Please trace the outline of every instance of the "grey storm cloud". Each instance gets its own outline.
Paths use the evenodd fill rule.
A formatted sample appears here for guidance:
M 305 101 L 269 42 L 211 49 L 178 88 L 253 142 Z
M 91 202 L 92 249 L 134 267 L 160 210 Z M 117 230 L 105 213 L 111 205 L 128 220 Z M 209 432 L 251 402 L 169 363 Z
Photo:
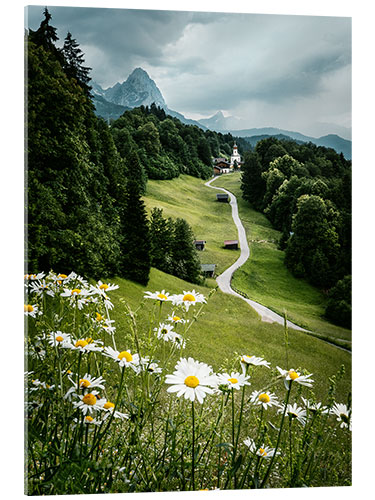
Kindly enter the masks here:
M 257 126 L 260 119 L 267 120 L 268 125 L 306 127 L 309 122 L 331 122 L 339 126 L 351 127 L 351 18 L 187 12 L 147 10 L 51 7 L 52 25 L 56 27 L 61 41 L 69 30 L 85 52 L 86 64 L 92 68 L 91 77 L 105 88 L 126 79 L 133 69 L 139 66 L 145 69 L 158 85 L 169 107 L 191 116 L 208 116 L 220 109 L 252 121 L 247 126 Z M 28 27 L 36 30 L 42 18 L 43 7 L 28 7 Z M 288 123 L 288 118 L 293 117 L 294 123 Z

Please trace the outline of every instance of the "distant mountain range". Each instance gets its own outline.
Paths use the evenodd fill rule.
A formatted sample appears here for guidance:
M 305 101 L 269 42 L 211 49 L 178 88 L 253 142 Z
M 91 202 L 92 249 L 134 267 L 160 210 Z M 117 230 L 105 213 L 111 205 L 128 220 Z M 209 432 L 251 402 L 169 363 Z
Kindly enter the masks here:
M 207 128 L 198 122 L 187 118 L 179 112 L 169 109 L 159 89 L 153 80 L 149 77 L 148 73 L 141 68 L 136 68 L 123 83 L 117 83 L 112 87 L 104 89 L 95 81 L 91 81 L 93 100 L 96 110 L 96 114 L 108 120 L 117 118 L 121 116 L 125 110 L 134 108 L 142 105 L 149 106 L 153 103 L 164 109 L 167 114 L 177 118 L 182 122 L 186 124 L 198 126 L 203 129 Z
M 93 100 L 97 114 L 107 120 L 116 119 L 122 115 L 125 111 L 142 105 L 149 106 L 154 103 L 164 109 L 167 114 L 177 118 L 183 123 L 190 125 L 195 125 L 205 130 L 209 129 L 224 133 L 230 133 L 234 136 L 246 138 L 253 146 L 264 137 L 275 136 L 279 138 L 291 139 L 301 142 L 311 142 L 317 145 L 332 148 L 339 153 L 343 152 L 344 158 L 351 159 L 351 141 L 334 134 L 330 134 L 317 138 L 304 135 L 300 133 L 271 127 L 245 129 L 241 128 L 243 120 L 231 116 L 227 117 L 220 111 L 211 117 L 206 119 L 195 120 L 189 119 L 179 112 L 169 109 L 160 90 L 156 84 L 142 68 L 136 68 L 128 77 L 126 81 L 117 84 L 104 90 L 96 81 L 91 81 Z

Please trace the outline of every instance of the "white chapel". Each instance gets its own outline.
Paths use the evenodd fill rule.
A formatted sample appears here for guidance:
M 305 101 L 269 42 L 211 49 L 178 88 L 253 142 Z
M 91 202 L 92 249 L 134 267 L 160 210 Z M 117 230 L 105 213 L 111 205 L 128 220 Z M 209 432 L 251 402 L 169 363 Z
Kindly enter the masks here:
M 238 148 L 236 144 L 234 144 L 233 149 L 233 150 L 230 161 L 230 167 L 233 168 L 234 164 L 235 160 L 236 161 L 238 166 L 240 166 L 241 161 L 241 157 L 238 152 Z

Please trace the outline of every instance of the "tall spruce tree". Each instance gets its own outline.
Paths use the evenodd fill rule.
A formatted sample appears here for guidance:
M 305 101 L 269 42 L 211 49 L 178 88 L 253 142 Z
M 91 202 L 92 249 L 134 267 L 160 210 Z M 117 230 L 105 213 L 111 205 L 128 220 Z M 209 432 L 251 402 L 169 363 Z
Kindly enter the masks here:
M 64 58 L 63 68 L 68 78 L 75 78 L 84 91 L 86 95 L 89 95 L 91 88 L 89 84 L 91 79 L 89 75 L 91 68 L 84 66 L 84 55 L 76 40 L 72 38 L 72 34 L 68 32 L 63 45 L 62 51 Z
M 173 229 L 174 225 L 172 219 L 163 217 L 163 210 L 154 206 L 151 212 L 150 221 L 150 239 L 151 261 L 151 266 L 168 273 L 172 273 L 171 256 L 173 237 Z
M 193 243 L 194 239 L 193 231 L 185 219 L 179 218 L 175 222 L 172 247 L 172 262 L 173 274 L 178 277 L 192 283 L 201 283 L 200 268 L 200 260 L 196 249 Z
M 133 150 L 127 162 L 127 172 L 128 176 L 126 184 L 126 190 L 124 200 L 124 204 L 120 211 L 122 238 L 122 245 L 121 273 L 124 277 L 137 282 L 143 285 L 147 285 L 151 266 L 149 226 L 144 202 L 141 197 L 141 186 L 139 180 L 139 176 L 140 164 L 137 153 Z

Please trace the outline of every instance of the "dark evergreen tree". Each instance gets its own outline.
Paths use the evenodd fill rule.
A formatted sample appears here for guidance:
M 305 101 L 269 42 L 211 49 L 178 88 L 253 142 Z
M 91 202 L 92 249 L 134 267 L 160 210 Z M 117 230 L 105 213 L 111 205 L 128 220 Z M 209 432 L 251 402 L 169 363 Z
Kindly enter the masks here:
M 122 252 L 121 265 L 121 275 L 129 279 L 144 285 L 148 282 L 151 264 L 149 227 L 145 205 L 141 197 L 143 185 L 141 181 L 140 172 L 141 166 L 136 152 L 132 151 L 129 156 L 126 169 L 127 174 L 126 189 L 124 195 L 124 202 L 121 207 L 120 211 L 121 229 L 121 248 Z
M 89 95 L 91 88 L 89 84 L 91 79 L 89 75 L 91 68 L 83 66 L 84 58 L 83 53 L 75 39 L 73 39 L 71 34 L 69 31 L 64 41 L 64 43 L 62 51 L 64 58 L 63 68 L 68 78 L 75 78 L 83 89 L 86 95 Z
M 194 239 L 193 231 L 185 219 L 178 218 L 175 223 L 172 246 L 172 262 L 173 274 L 184 280 L 197 284 L 201 282 L 200 271 L 201 273 L 199 256 L 193 243 Z
M 156 207 L 152 209 L 150 219 L 150 244 L 151 266 L 167 273 L 172 273 L 173 268 L 172 263 L 172 246 L 174 225 L 172 219 L 163 217 L 163 210 Z

